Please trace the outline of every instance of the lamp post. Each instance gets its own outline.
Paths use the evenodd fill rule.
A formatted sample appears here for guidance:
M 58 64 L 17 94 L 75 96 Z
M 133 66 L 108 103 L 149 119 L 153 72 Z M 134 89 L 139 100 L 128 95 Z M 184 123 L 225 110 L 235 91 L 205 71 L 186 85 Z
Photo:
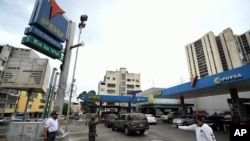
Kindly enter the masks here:
M 81 21 L 78 26 L 79 27 L 79 31 L 78 44 L 74 46 L 71 46 L 70 49 L 72 49 L 76 47 L 77 47 L 75 59 L 74 67 L 73 71 L 72 80 L 70 92 L 69 102 L 68 105 L 67 114 L 66 127 L 65 131 L 67 132 L 69 120 L 69 116 L 71 104 L 72 95 L 73 91 L 74 84 L 76 80 L 75 77 L 76 66 L 77 62 L 78 54 L 78 45 L 84 45 L 84 43 L 82 42 L 80 42 L 80 38 L 82 31 L 82 29 L 87 25 L 83 22 L 87 21 L 88 17 L 87 15 L 81 15 L 80 20 Z

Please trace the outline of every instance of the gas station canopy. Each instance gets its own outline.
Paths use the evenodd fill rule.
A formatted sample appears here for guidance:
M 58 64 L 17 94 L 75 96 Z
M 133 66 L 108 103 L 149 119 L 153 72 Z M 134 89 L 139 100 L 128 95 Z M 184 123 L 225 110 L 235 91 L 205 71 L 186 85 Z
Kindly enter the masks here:
M 186 98 L 191 98 L 209 96 L 228 94 L 230 89 L 237 89 L 237 93 L 238 92 L 250 91 L 250 65 L 247 65 L 240 67 L 210 76 L 204 78 L 198 79 L 194 82 L 192 87 L 191 81 L 177 86 L 176 86 L 164 89 L 161 91 L 161 95 L 156 96 L 159 98 L 169 98 L 178 99 L 181 97 L 179 96 L 184 96 Z
M 132 96 L 119 96 L 111 95 L 113 96 L 109 95 L 89 95 L 87 94 L 83 96 L 83 100 L 85 101 L 100 102 L 100 101 L 105 102 L 128 102 L 135 103 L 148 102 L 148 97 L 138 97 L 134 95 L 135 96 L 130 95 Z

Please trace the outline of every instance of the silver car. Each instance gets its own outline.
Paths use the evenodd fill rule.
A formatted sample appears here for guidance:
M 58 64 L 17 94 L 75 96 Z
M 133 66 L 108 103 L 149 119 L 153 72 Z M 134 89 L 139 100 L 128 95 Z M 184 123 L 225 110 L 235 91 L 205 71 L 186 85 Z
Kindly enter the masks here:
M 189 125 L 194 124 L 194 120 L 192 115 L 184 115 L 186 116 L 182 116 L 178 118 L 173 119 L 173 124 L 176 124 L 180 126 L 185 126 Z

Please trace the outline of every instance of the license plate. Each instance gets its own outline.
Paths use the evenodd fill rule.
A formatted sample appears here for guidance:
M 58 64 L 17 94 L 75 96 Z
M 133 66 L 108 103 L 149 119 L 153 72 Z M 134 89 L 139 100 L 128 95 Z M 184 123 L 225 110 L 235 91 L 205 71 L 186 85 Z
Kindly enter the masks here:
M 145 124 L 140 124 L 139 127 L 143 127 L 144 125 Z

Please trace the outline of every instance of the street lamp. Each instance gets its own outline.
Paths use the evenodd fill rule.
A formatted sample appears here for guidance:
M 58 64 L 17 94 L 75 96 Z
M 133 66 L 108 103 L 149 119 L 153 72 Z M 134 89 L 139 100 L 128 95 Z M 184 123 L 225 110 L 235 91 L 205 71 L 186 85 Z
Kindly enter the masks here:
M 69 120 L 69 116 L 71 104 L 72 95 L 73 91 L 74 84 L 76 79 L 75 78 L 75 74 L 77 61 L 78 53 L 78 48 L 79 46 L 83 46 L 85 44 L 82 42 L 80 42 L 80 38 L 82 30 L 82 28 L 84 28 L 86 26 L 85 21 L 87 21 L 88 17 L 87 15 L 81 15 L 80 20 L 80 22 L 78 26 L 79 27 L 79 31 L 78 44 L 76 45 L 71 46 L 70 49 L 72 49 L 76 47 L 77 47 L 75 59 L 74 67 L 73 71 L 72 80 L 70 92 L 69 103 L 68 102 L 67 116 L 66 129 L 65 131 L 67 132 Z

